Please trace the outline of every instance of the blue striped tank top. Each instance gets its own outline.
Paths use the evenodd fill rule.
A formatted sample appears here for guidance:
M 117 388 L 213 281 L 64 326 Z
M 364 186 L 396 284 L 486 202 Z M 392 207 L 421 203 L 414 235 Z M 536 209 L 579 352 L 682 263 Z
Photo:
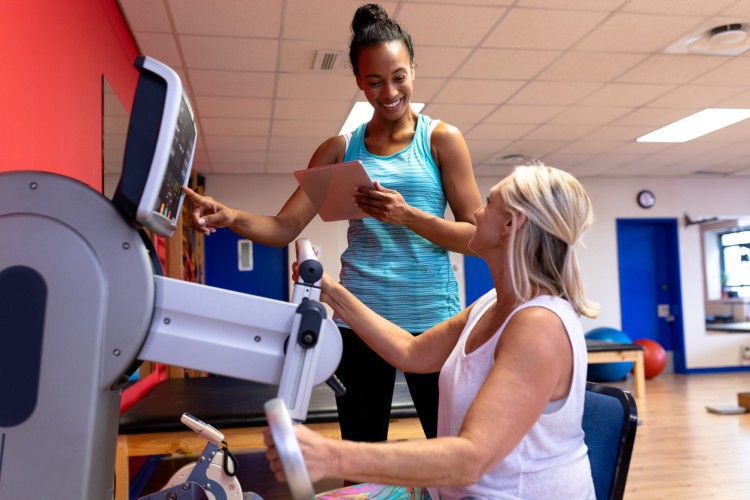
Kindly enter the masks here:
M 403 226 L 387 224 L 369 217 L 350 221 L 347 233 L 348 247 L 342 255 L 340 280 L 343 285 L 375 312 L 412 333 L 420 333 L 458 313 L 460 309 L 457 284 L 452 268 L 448 251 L 432 243 Z M 378 156 L 367 151 L 364 142 L 366 123 L 358 127 L 353 133 L 348 145 L 344 161 L 361 160 L 371 178 L 387 188 L 397 190 L 410 205 L 435 216 L 445 217 L 446 201 L 438 168 L 433 159 L 430 148 L 430 117 L 419 115 L 413 140 L 406 148 L 390 156 Z M 337 324 L 345 326 L 343 322 L 336 318 Z

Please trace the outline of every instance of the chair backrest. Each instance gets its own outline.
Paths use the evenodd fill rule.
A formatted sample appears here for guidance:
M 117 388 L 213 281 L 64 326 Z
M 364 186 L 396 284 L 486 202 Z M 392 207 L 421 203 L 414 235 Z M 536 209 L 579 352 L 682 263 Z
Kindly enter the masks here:
M 636 402 L 630 393 L 614 387 L 587 382 L 583 420 L 584 439 L 588 449 L 597 500 L 619 500 L 623 498 L 638 422 Z

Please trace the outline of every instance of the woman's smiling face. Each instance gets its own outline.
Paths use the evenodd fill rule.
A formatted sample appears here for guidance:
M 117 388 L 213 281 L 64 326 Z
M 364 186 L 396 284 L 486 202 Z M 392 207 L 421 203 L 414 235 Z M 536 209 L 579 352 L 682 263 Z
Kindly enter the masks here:
M 364 93 L 368 101 L 373 107 L 376 114 L 390 120 L 398 120 L 408 108 L 413 90 L 414 68 L 410 61 L 408 49 L 401 41 L 391 41 L 361 49 L 359 56 L 359 65 L 356 79 L 358 86 Z

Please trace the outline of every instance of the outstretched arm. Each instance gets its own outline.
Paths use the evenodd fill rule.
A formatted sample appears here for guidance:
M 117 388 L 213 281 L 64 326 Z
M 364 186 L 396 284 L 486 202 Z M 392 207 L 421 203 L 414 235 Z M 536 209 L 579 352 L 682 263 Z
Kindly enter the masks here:
M 316 215 L 315 207 L 301 189 L 297 188 L 278 213 L 274 216 L 261 215 L 228 207 L 209 196 L 202 196 L 187 188 L 182 188 L 191 203 L 191 225 L 196 231 L 200 231 L 207 235 L 211 234 L 217 228 L 227 227 L 242 236 L 253 241 L 270 246 L 285 246 L 295 239 Z M 338 162 L 343 158 L 345 143 L 342 137 L 333 137 L 322 143 L 311 158 L 308 168 Z
M 469 308 L 415 337 L 410 333 L 372 311 L 343 286 L 335 281 L 328 275 L 324 274 L 321 285 L 321 300 L 331 306 L 338 316 L 375 351 L 387 361 L 402 371 L 417 373 L 429 373 L 439 371 L 455 345 L 468 318 Z

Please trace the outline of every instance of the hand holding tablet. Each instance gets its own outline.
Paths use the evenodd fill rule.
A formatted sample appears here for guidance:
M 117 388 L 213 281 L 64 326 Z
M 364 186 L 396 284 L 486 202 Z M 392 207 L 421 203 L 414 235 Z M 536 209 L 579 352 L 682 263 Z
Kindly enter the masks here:
M 363 165 L 360 161 L 347 162 L 316 167 L 295 171 L 294 175 L 303 190 L 316 208 L 322 220 L 327 221 L 347 220 L 368 217 L 357 205 L 354 198 L 357 188 L 362 186 L 373 188 L 374 186 Z

